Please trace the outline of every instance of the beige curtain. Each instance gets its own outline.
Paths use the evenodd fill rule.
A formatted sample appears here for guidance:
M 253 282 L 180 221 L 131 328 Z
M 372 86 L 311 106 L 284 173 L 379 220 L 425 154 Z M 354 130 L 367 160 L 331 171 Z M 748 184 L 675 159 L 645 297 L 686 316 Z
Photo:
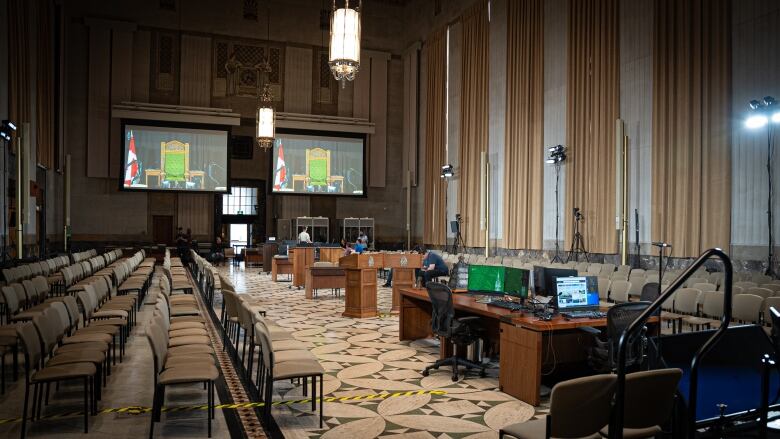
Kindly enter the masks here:
M 427 70 L 425 79 L 426 83 L 426 102 L 425 171 L 425 201 L 424 232 L 423 239 L 426 244 L 441 245 L 446 245 L 446 222 L 445 201 L 446 183 L 441 177 L 441 166 L 446 164 L 445 133 L 446 75 L 446 27 L 433 33 L 425 43 L 423 50 L 423 55 L 426 60 Z
M 36 152 L 38 164 L 50 169 L 55 165 L 54 113 L 56 106 L 54 91 L 54 67 L 53 34 L 52 18 L 53 10 L 51 0 L 40 0 L 38 14 L 37 67 L 37 115 L 37 147 Z
M 716 247 L 727 249 L 730 241 L 731 179 L 731 101 L 731 54 L 730 50 L 731 20 L 730 0 L 657 0 L 655 4 L 655 20 L 653 74 L 653 182 L 652 205 L 652 241 L 663 240 L 674 245 L 674 257 L 695 256 L 707 248 Z
M 566 168 L 568 212 L 562 214 L 566 227 L 566 247 L 571 245 L 573 234 L 573 208 L 580 208 L 585 217 L 579 227 L 588 252 L 614 254 L 617 249 L 617 236 L 615 222 L 615 122 L 619 115 L 619 53 L 618 0 L 570 0 L 568 47 L 567 143 L 569 154 L 568 164 Z
M 461 93 L 460 128 L 461 132 L 459 157 L 460 173 L 459 209 L 464 221 L 462 230 L 466 247 L 485 247 L 484 232 L 480 230 L 481 208 L 481 153 L 488 150 L 488 92 L 489 70 L 489 27 L 487 9 L 487 0 L 479 0 L 461 15 L 462 33 L 461 82 L 460 87 Z
M 509 2 L 507 22 L 507 82 L 505 155 L 504 224 L 504 246 L 508 248 L 525 249 L 541 249 L 543 241 L 543 104 L 544 66 L 543 51 L 544 17 L 542 0 L 518 0 Z
M 9 118 L 19 126 L 23 123 L 31 122 L 30 105 L 29 60 L 30 51 L 29 44 L 29 2 L 25 0 L 8 0 L 9 67 Z

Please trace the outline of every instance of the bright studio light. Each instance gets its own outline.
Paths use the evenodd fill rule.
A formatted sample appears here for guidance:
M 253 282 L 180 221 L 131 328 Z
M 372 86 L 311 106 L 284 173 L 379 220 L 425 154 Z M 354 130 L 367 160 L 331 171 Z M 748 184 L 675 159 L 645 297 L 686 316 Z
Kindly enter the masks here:
M 768 119 L 765 115 L 761 114 L 754 114 L 747 118 L 745 124 L 747 128 L 752 129 L 756 129 L 764 127 L 768 123 Z M 774 115 L 773 118 L 774 121 Z
M 748 117 L 745 121 L 745 126 L 750 129 L 757 129 L 766 126 L 770 121 L 773 123 L 780 123 L 780 111 L 778 102 L 771 96 L 765 96 L 761 101 L 757 100 L 752 100 L 748 103 L 749 111 Z

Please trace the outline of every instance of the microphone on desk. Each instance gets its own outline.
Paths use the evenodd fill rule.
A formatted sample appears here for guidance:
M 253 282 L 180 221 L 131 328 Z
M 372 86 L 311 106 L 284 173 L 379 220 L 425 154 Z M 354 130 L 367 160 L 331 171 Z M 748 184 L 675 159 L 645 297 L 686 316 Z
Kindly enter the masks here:
M 664 242 L 652 242 L 651 244 L 654 246 L 662 248 L 672 248 L 672 245 L 668 243 Z

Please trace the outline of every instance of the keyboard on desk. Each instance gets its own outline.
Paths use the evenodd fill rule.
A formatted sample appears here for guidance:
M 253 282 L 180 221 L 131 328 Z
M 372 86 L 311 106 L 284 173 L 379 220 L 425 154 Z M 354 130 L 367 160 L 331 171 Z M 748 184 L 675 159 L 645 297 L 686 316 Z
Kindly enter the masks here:
M 513 311 L 522 310 L 523 306 L 519 303 L 511 301 L 506 300 L 502 300 L 493 300 L 487 303 L 490 305 L 505 308 Z
M 606 313 L 599 311 L 570 311 L 568 312 L 562 312 L 561 314 L 564 318 L 573 319 L 598 319 L 606 317 Z

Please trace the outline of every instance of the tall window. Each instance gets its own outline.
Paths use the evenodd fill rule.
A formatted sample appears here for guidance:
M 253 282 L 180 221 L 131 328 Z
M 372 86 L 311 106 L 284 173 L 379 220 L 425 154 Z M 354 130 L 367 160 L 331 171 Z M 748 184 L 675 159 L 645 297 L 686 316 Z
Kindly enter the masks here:
M 231 187 L 231 193 L 223 195 L 223 215 L 257 215 L 257 188 L 251 187 Z

